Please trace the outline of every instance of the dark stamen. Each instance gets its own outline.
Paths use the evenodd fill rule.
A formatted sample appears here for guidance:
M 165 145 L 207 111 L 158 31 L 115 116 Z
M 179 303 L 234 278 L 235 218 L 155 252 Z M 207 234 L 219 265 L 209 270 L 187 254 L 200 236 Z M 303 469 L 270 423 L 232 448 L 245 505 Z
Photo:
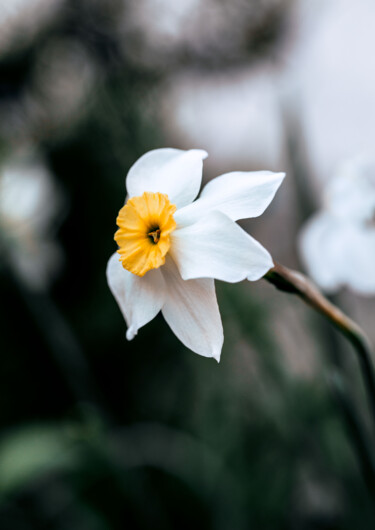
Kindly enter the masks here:
M 154 244 L 158 243 L 158 242 L 160 239 L 161 230 L 158 228 L 152 231 L 147 234 L 148 236 Z

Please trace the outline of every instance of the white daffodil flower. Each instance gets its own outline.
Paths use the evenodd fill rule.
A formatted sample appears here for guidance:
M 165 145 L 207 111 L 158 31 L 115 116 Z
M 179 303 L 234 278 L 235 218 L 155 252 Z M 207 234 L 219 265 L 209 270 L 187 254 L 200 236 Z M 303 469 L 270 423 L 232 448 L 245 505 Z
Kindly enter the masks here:
M 200 355 L 214 358 L 219 362 L 223 341 L 223 330 L 215 290 L 214 279 L 230 282 L 260 279 L 273 265 L 271 256 L 261 245 L 236 224 L 235 220 L 260 216 L 270 203 L 283 179 L 284 174 L 267 171 L 228 173 L 214 179 L 205 186 L 199 198 L 195 202 L 201 185 L 203 160 L 208 156 L 204 150 L 182 150 L 167 148 L 147 152 L 131 168 L 125 181 L 129 198 L 119 213 L 117 220 L 119 228 L 114 237 L 120 249 L 108 261 L 107 274 L 109 286 L 119 305 L 128 327 L 126 337 L 131 341 L 140 328 L 150 321 L 161 311 L 166 321 L 183 344 Z
M 62 261 L 62 254 L 60 248 L 54 239 L 54 223 L 57 215 L 61 210 L 63 200 L 60 192 L 55 183 L 42 158 L 35 153 L 27 151 L 21 155 L 12 157 L 0 169 L 0 252 L 5 252 L 7 259 L 14 271 L 31 289 L 42 290 L 47 288 L 54 276 Z
M 302 257 L 311 276 L 321 288 L 329 292 L 333 292 L 344 286 L 350 287 L 355 291 L 361 294 L 375 294 L 375 276 L 374 272 L 375 248 L 375 162 L 361 157 L 351 161 L 341 168 L 337 175 L 328 185 L 325 193 L 323 209 L 312 217 L 303 229 L 300 238 L 300 248 Z

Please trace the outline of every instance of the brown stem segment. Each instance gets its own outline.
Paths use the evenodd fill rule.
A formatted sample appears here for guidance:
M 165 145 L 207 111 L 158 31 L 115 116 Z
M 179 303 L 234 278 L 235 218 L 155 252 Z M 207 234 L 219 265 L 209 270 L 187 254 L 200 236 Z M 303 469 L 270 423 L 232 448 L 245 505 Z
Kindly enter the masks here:
M 305 276 L 301 273 L 294 271 L 276 263 L 264 277 L 269 282 L 282 291 L 297 295 L 306 303 L 324 316 L 349 340 L 356 350 L 361 368 L 370 405 L 373 417 L 375 421 L 375 379 L 372 361 L 372 353 L 369 341 L 361 328 L 338 308 L 325 298 L 313 283 Z

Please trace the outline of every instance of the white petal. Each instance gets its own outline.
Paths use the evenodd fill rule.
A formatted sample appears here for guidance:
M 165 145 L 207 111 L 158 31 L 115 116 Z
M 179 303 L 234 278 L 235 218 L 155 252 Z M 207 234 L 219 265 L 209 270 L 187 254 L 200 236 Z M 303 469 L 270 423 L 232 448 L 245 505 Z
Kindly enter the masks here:
M 332 214 L 347 220 L 362 222 L 371 221 L 375 208 L 375 162 L 373 158 L 362 155 L 349 160 L 341 166 L 336 175 L 327 185 L 325 195 L 325 206 Z
M 342 266 L 343 266 L 344 283 L 360 294 L 375 295 L 375 275 L 374 271 L 375 255 L 375 229 L 356 224 L 351 224 L 346 231 L 345 248 L 345 254 Z
M 180 275 L 176 266 L 171 258 L 167 259 L 162 269 L 167 289 L 167 298 L 162 310 L 165 320 L 182 343 L 196 353 L 206 357 L 213 357 L 219 362 L 223 341 L 223 330 L 215 290 L 214 279 L 207 279 L 183 280 Z
M 192 223 L 210 211 L 217 210 L 227 215 L 230 219 L 235 220 L 247 218 L 256 217 L 262 214 L 272 200 L 285 175 L 284 173 L 275 173 L 268 171 L 259 171 L 255 172 L 234 172 L 225 174 L 214 179 L 205 186 L 198 200 L 175 213 L 175 220 L 181 225 L 187 225 Z
M 246 278 L 250 280 L 259 280 L 273 265 L 272 258 L 266 249 L 249 235 L 238 225 L 223 214 L 215 211 L 204 217 L 194 224 L 174 231 L 171 236 L 171 254 L 184 280 L 195 278 L 213 278 L 229 282 L 238 282 Z
M 164 148 L 151 151 L 142 156 L 129 170 L 126 180 L 127 191 L 130 197 L 142 195 L 144 191 L 155 192 L 159 192 L 167 194 L 171 202 L 179 208 L 191 203 L 196 197 L 199 191 L 201 185 L 203 161 L 208 155 L 206 151 L 194 149 L 186 151 L 169 148 Z
M 144 277 L 139 277 L 124 269 L 119 259 L 119 255 L 116 253 L 110 257 L 107 267 L 107 278 L 109 286 L 118 304 L 128 326 L 126 336 L 128 340 L 132 340 L 137 333 L 139 328 L 143 326 L 153 319 L 161 309 L 165 301 L 166 291 L 163 277 L 159 269 L 150 270 Z
M 332 292 L 340 288 L 345 282 L 345 260 L 348 224 L 343 222 L 326 212 L 322 212 L 317 214 L 309 221 L 300 234 L 299 242 L 300 252 L 309 274 L 316 283 L 323 289 L 329 292 Z

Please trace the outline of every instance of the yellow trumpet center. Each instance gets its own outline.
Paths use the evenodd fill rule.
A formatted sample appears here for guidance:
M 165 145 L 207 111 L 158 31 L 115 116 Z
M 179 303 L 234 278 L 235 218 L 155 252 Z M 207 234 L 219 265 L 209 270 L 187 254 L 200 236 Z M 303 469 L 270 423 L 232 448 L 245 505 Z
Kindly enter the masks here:
M 144 192 L 142 196 L 134 197 L 128 200 L 119 213 L 117 220 L 118 229 L 114 237 L 119 247 L 120 260 L 124 268 L 137 275 L 142 276 L 151 269 L 157 268 L 165 263 L 165 257 L 170 247 L 170 234 L 176 227 L 176 223 L 173 217 L 177 207 L 171 203 L 166 194 L 149 192 Z

